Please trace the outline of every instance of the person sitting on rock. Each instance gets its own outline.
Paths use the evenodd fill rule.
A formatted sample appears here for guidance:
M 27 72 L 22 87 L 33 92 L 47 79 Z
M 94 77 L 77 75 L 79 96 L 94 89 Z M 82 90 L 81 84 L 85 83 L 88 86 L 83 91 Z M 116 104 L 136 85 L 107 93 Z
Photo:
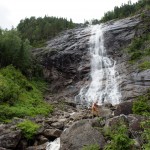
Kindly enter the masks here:
M 92 116 L 95 117 L 93 116 L 98 116 L 99 114 L 98 105 L 98 101 L 97 101 L 93 103 L 92 106 Z

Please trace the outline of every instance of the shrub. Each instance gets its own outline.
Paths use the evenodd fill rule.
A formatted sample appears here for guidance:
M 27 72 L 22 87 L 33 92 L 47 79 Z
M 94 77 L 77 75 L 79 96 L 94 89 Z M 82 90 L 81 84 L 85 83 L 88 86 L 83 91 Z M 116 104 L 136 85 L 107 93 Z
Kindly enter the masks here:
M 143 58 L 144 60 L 144 58 L 149 56 L 150 54 L 149 41 L 150 43 L 150 36 L 148 32 L 147 33 L 148 27 L 146 26 L 144 30 L 147 30 L 145 31 L 146 33 L 142 35 L 143 36 L 139 38 L 137 37 L 133 39 L 129 47 L 128 48 L 127 52 L 129 53 L 130 57 L 130 61 L 135 62 L 137 62 L 137 60 L 141 60 Z M 148 61 L 144 61 L 146 62 L 143 62 L 139 65 L 138 65 L 140 69 L 145 70 L 145 69 L 149 69 L 149 67 L 150 65 Z
M 43 101 L 43 96 L 42 92 L 38 89 L 38 87 L 42 88 L 42 86 L 46 86 L 45 85 L 43 81 L 33 81 L 33 83 L 28 81 L 21 73 L 21 72 L 17 70 L 12 66 L 9 66 L 0 70 L 0 121 L 4 121 L 8 119 L 12 119 L 14 117 L 37 116 L 36 115 L 40 114 L 47 115 L 51 112 L 52 112 L 52 106 Z
M 144 140 L 143 146 L 142 146 L 144 150 L 149 150 L 150 148 L 150 120 L 148 120 L 141 123 L 142 128 L 143 126 L 144 132 L 142 134 L 143 142 Z
M 139 67 L 141 70 L 145 70 L 150 69 L 150 62 L 149 61 L 145 61 L 139 65 Z
M 85 146 L 81 149 L 84 150 L 99 150 L 100 148 L 101 147 L 97 144 L 93 144 Z
M 134 143 L 132 139 L 130 139 L 127 133 L 127 128 L 124 124 L 120 124 L 119 127 L 118 125 L 116 129 L 115 127 L 113 131 L 107 130 L 110 132 L 107 132 L 107 137 L 108 135 L 111 141 L 110 143 L 106 145 L 104 149 L 107 150 L 124 150 L 131 149 L 131 148 L 133 144 Z
M 37 132 L 37 130 L 38 130 L 40 126 L 37 124 L 29 120 L 25 120 L 25 121 L 18 124 L 17 126 L 20 130 L 21 128 L 21 130 L 23 134 L 26 139 L 30 140 L 34 137 Z
M 149 102 L 150 94 L 149 93 L 145 94 L 147 95 L 139 96 L 137 100 L 133 102 L 133 108 L 132 109 L 134 114 L 143 115 L 150 115 L 150 100 Z

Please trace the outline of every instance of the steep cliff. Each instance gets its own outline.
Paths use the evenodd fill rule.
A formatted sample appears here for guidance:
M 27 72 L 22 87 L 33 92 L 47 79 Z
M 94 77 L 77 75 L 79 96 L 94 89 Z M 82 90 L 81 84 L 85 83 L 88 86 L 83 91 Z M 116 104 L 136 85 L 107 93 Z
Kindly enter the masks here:
M 72 99 L 76 95 L 77 95 L 82 86 L 90 82 L 90 64 L 89 43 L 89 39 L 91 34 L 90 27 L 82 28 L 84 27 L 70 30 L 63 32 L 55 38 L 47 42 L 47 46 L 42 48 L 34 49 L 33 53 L 43 66 L 44 75 L 50 82 L 50 88 L 51 92 L 55 92 L 59 97 L 64 96 Z M 107 52 L 108 57 L 116 60 L 116 69 L 118 72 L 119 77 L 118 82 L 122 97 L 121 99 L 122 101 L 132 99 L 145 92 L 150 86 L 150 70 L 146 70 L 142 71 L 137 68 L 136 65 L 129 63 L 130 57 L 128 53 L 125 50 L 130 44 L 132 40 L 136 37 L 140 37 L 148 31 L 149 33 L 149 28 L 144 28 L 143 26 L 149 27 L 149 22 L 140 15 L 136 15 L 136 16 L 116 21 L 111 21 L 103 24 L 105 31 L 104 38 L 104 42 Z M 150 18 L 150 12 L 145 12 L 145 17 Z

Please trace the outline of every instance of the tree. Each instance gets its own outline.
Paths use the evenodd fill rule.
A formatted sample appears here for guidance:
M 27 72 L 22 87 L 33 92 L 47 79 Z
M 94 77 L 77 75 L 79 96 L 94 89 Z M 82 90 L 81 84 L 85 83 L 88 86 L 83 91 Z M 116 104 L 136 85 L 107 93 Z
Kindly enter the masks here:
M 11 64 L 15 66 L 21 70 L 23 70 L 27 69 L 30 65 L 31 59 L 31 55 L 30 51 L 31 47 L 29 41 L 27 39 L 23 41 L 20 36 L 19 32 L 14 29 L 9 30 L 11 31 L 4 30 L 0 35 L 0 63 L 1 67 L 3 67 Z

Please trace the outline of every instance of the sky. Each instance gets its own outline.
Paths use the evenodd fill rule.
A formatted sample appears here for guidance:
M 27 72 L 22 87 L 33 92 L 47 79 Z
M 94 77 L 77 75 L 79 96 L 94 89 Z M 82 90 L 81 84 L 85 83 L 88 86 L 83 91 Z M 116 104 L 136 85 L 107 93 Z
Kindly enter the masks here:
M 127 0 L 0 0 L 0 27 L 4 29 L 6 28 L 11 29 L 9 28 L 16 27 L 22 18 L 23 19 L 28 18 L 32 16 L 39 17 L 43 17 L 46 15 L 50 16 L 61 17 L 69 19 L 71 18 L 75 23 L 84 23 L 84 20 L 99 19 L 103 16 L 104 12 L 106 12 L 113 9 L 115 5 L 116 6 L 120 6 L 122 3 L 126 3 L 129 1 Z M 131 0 L 133 4 L 139 0 Z

